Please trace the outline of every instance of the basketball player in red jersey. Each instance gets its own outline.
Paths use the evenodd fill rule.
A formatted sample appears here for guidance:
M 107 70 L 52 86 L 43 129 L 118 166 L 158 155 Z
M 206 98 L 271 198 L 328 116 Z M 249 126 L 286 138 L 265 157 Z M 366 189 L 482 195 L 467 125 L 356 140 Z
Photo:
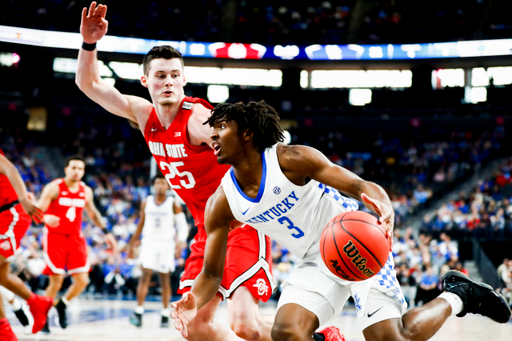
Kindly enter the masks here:
M 115 239 L 107 229 L 100 213 L 95 206 L 93 200 L 93 190 L 81 181 L 85 171 L 85 161 L 80 155 L 74 155 L 67 158 L 65 162 L 65 177 L 54 181 L 45 186 L 38 203 L 40 208 L 47 211 L 44 217 L 45 233 L 43 245 L 44 249 L 44 256 L 47 266 L 43 273 L 49 276 L 50 281 L 46 291 L 46 295 L 55 298 L 61 288 L 65 275 L 69 273 L 73 278 L 73 283 L 65 294 L 56 304 L 60 325 L 63 329 L 67 327 L 66 307 L 70 301 L 84 290 L 89 282 L 89 272 L 90 268 L 87 258 L 87 248 L 86 241 L 81 232 L 82 214 L 84 209 L 93 223 L 104 231 L 107 242 L 115 249 Z M 49 332 L 47 324 L 43 331 Z
M 19 246 L 21 240 L 31 223 L 31 216 L 35 222 L 40 223 L 43 218 L 43 211 L 35 204 L 33 194 L 28 192 L 24 183 L 20 175 L 15 167 L 4 155 L 3 151 L 0 148 L 0 285 L 8 289 L 27 301 L 34 319 L 34 324 L 32 330 L 33 333 L 39 332 L 46 322 L 47 314 L 52 305 L 52 299 L 49 297 L 36 295 L 29 290 L 19 278 L 10 273 L 10 262 L 14 257 L 15 253 Z M 8 335 L 10 328 L 5 316 L 0 316 L 0 335 Z
M 110 112 L 137 124 L 143 134 L 152 153 L 166 179 L 191 211 L 198 229 L 180 285 L 181 293 L 188 292 L 196 277 L 202 270 L 206 237 L 203 218 L 206 201 L 216 189 L 229 167 L 217 164 L 213 150 L 209 147 L 211 128 L 202 124 L 209 118 L 212 106 L 203 99 L 185 97 L 183 88 L 186 83 L 181 53 L 169 46 L 154 47 L 144 58 L 144 74 L 141 78 L 142 85 L 148 89 L 152 102 L 139 97 L 124 95 L 99 77 L 96 43 L 107 33 L 106 7 L 92 2 L 89 10 L 83 9 L 80 31 L 84 40 L 78 56 L 76 83 L 86 95 Z M 200 310 L 189 326 L 188 340 L 238 340 L 242 338 L 250 340 L 270 340 L 270 330 L 274 316 L 260 316 L 258 312 L 258 300 L 267 301 L 275 288 L 271 278 L 271 252 L 269 239 L 248 226 L 243 226 L 230 232 L 224 278 L 216 296 Z M 233 331 L 213 323 L 213 318 L 220 300 L 228 298 L 228 312 L 230 324 Z

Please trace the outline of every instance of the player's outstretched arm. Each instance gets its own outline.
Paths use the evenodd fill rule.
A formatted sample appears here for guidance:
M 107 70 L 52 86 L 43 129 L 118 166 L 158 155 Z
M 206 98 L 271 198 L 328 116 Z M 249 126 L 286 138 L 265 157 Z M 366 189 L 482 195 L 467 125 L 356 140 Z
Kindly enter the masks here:
M 18 200 L 21 204 L 26 212 L 36 223 L 40 223 L 43 218 L 43 211 L 36 205 L 33 194 L 28 192 L 26 188 L 25 184 L 21 176 L 15 166 L 4 156 L 0 154 L 0 173 L 6 176 L 14 189 L 18 197 Z
M 105 222 L 101 214 L 96 207 L 94 203 L 94 199 L 92 189 L 88 186 L 85 187 L 86 197 L 86 203 L 84 208 L 88 216 L 94 224 L 102 229 L 105 234 L 105 240 L 107 244 L 113 249 L 114 253 L 117 253 L 117 243 L 115 238 L 112 233 L 107 230 Z
M 221 185 L 214 194 L 209 198 L 205 211 L 205 226 L 207 234 L 203 267 L 202 271 L 196 278 L 191 291 L 180 300 L 171 305 L 175 310 L 171 314 L 175 321 L 175 326 L 185 338 L 188 335 L 187 328 L 188 323 L 196 316 L 198 310 L 214 297 L 220 286 L 222 279 L 225 261 L 227 246 L 227 240 L 230 221 L 234 219 Z
M 139 216 L 140 216 L 138 224 L 136 230 L 133 235 L 132 235 L 128 244 L 128 248 L 127 253 L 129 258 L 133 258 L 133 251 L 135 243 L 140 237 L 141 234 L 145 223 L 145 215 L 146 199 L 144 199 L 141 204 Z
M 123 95 L 115 88 L 106 82 L 100 77 L 98 65 L 97 52 L 95 48 L 92 51 L 86 50 L 82 47 L 79 51 L 76 76 L 75 81 L 81 91 L 94 101 L 113 114 L 126 118 L 131 121 L 137 123 L 143 131 L 146 122 L 152 107 L 151 103 L 145 99 L 139 97 Z M 108 27 L 108 22 L 105 18 L 107 10 L 106 5 L 100 5 L 96 6 L 96 2 L 92 2 L 89 9 L 83 8 L 80 31 L 86 44 L 94 44 L 100 40 L 106 34 Z
M 311 178 L 336 189 L 345 194 L 362 202 L 366 207 L 380 216 L 380 222 L 386 225 L 386 231 L 392 232 L 394 225 L 394 211 L 388 195 L 382 187 L 372 182 L 363 180 L 357 175 L 344 168 L 334 164 L 328 160 L 326 156 L 314 148 L 299 145 L 291 146 L 280 145 L 278 152 L 279 154 L 279 161 L 282 169 L 287 175 L 297 179 Z

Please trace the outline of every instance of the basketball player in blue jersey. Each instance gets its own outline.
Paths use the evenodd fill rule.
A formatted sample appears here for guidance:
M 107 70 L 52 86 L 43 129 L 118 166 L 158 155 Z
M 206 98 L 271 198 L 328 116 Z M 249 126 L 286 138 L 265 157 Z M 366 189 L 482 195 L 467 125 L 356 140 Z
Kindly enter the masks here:
M 153 177 L 153 186 L 155 190 L 155 195 L 150 195 L 141 203 L 140 218 L 137 228 L 130 240 L 128 248 L 128 254 L 130 258 L 136 242 L 142 234 L 139 260 L 142 270 L 142 275 L 139 279 L 137 290 L 137 306 L 130 317 L 130 323 L 138 327 L 142 327 L 142 316 L 144 312 L 143 304 L 147 295 L 153 271 L 157 271 L 162 292 L 162 298 L 163 308 L 161 312 L 161 328 L 168 328 L 170 311 L 168 307 L 171 297 L 170 272 L 174 272 L 175 266 L 176 232 L 180 245 L 186 242 L 189 231 L 184 212 L 173 196 L 167 196 L 167 191 L 171 189 L 164 176 L 160 174 Z
M 304 146 L 288 146 L 280 143 L 283 139 L 283 132 L 278 122 L 279 116 L 272 107 L 262 101 L 257 102 L 218 105 L 206 123 L 213 127 L 212 142 L 219 163 L 232 165 L 232 169 L 225 175 L 218 190 L 209 199 L 205 214 L 207 238 L 204 266 L 191 291 L 179 301 L 173 304 L 176 329 L 186 336 L 188 323 L 195 315 L 197 310 L 215 295 L 222 277 L 229 222 L 234 219 L 247 223 L 278 242 L 303 260 L 284 284 L 271 334 L 272 340 L 322 340 L 322 335 L 314 334 L 315 330 L 339 314 L 349 296 L 353 297 L 366 341 L 408 340 L 428 340 L 438 331 L 450 315 L 464 316 L 468 313 L 476 313 L 486 316 L 499 323 L 510 321 L 511 312 L 504 299 L 486 284 L 474 282 L 460 272 L 450 271 L 443 276 L 443 293 L 428 304 L 405 313 L 406 304 L 396 277 L 392 255 L 378 274 L 362 282 L 349 282 L 331 274 L 321 259 L 318 242 L 324 228 L 331 218 L 345 211 L 358 209 L 354 200 L 342 197 L 339 192 L 358 200 L 380 217 L 379 221 L 386 228 L 388 238 L 392 237 L 394 214 L 389 198 L 383 189 L 375 183 L 365 181 L 349 171 L 332 163 L 316 149 Z

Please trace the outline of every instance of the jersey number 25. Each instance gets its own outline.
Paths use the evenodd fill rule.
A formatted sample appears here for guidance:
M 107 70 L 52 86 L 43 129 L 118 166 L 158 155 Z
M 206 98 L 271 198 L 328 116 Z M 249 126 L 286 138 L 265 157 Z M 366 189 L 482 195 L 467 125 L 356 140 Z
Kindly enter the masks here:
M 168 163 L 161 161 L 160 166 L 161 170 L 168 169 L 170 174 L 165 175 L 165 177 L 172 189 L 180 189 L 182 185 L 186 189 L 190 189 L 195 186 L 196 182 L 191 172 L 185 171 L 182 172 L 178 171 L 178 167 L 183 166 L 185 162 L 179 161 L 181 162 L 174 162 Z M 173 179 L 177 176 L 180 178 L 188 178 L 186 179 L 180 179 L 180 185 L 173 185 L 170 180 Z

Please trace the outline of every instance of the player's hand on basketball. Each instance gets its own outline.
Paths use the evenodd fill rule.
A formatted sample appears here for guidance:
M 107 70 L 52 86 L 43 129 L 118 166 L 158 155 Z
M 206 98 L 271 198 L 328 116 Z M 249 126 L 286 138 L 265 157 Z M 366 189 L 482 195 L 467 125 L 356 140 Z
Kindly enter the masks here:
M 26 197 L 24 198 L 20 198 L 19 200 L 26 213 L 33 219 L 35 223 L 39 224 L 43 221 L 44 213 L 36 204 L 35 201 L 35 197 L 32 193 L 28 192 Z
M 188 335 L 187 326 L 192 319 L 197 315 L 197 299 L 193 293 L 189 292 L 184 294 L 182 299 L 178 301 L 171 304 L 171 305 L 174 310 L 171 314 L 171 316 L 175 321 L 174 325 L 177 330 L 186 338 Z
M 55 227 L 59 226 L 60 222 L 60 218 L 57 216 L 49 214 L 45 214 L 44 217 L 44 222 L 47 226 L 51 227 Z
M 95 43 L 101 39 L 107 32 L 108 26 L 108 22 L 105 17 L 107 10 L 107 5 L 98 5 L 93 0 L 88 11 L 87 8 L 83 8 L 82 13 L 80 32 L 82 36 L 85 43 L 91 44 Z
M 390 242 L 390 251 L 391 249 L 391 244 L 393 239 L 394 219 L 394 211 L 391 205 L 387 205 L 380 201 L 369 197 L 369 196 L 363 193 L 361 197 L 364 202 L 372 207 L 374 212 L 379 215 L 379 222 L 384 225 L 386 233 L 386 237 Z

